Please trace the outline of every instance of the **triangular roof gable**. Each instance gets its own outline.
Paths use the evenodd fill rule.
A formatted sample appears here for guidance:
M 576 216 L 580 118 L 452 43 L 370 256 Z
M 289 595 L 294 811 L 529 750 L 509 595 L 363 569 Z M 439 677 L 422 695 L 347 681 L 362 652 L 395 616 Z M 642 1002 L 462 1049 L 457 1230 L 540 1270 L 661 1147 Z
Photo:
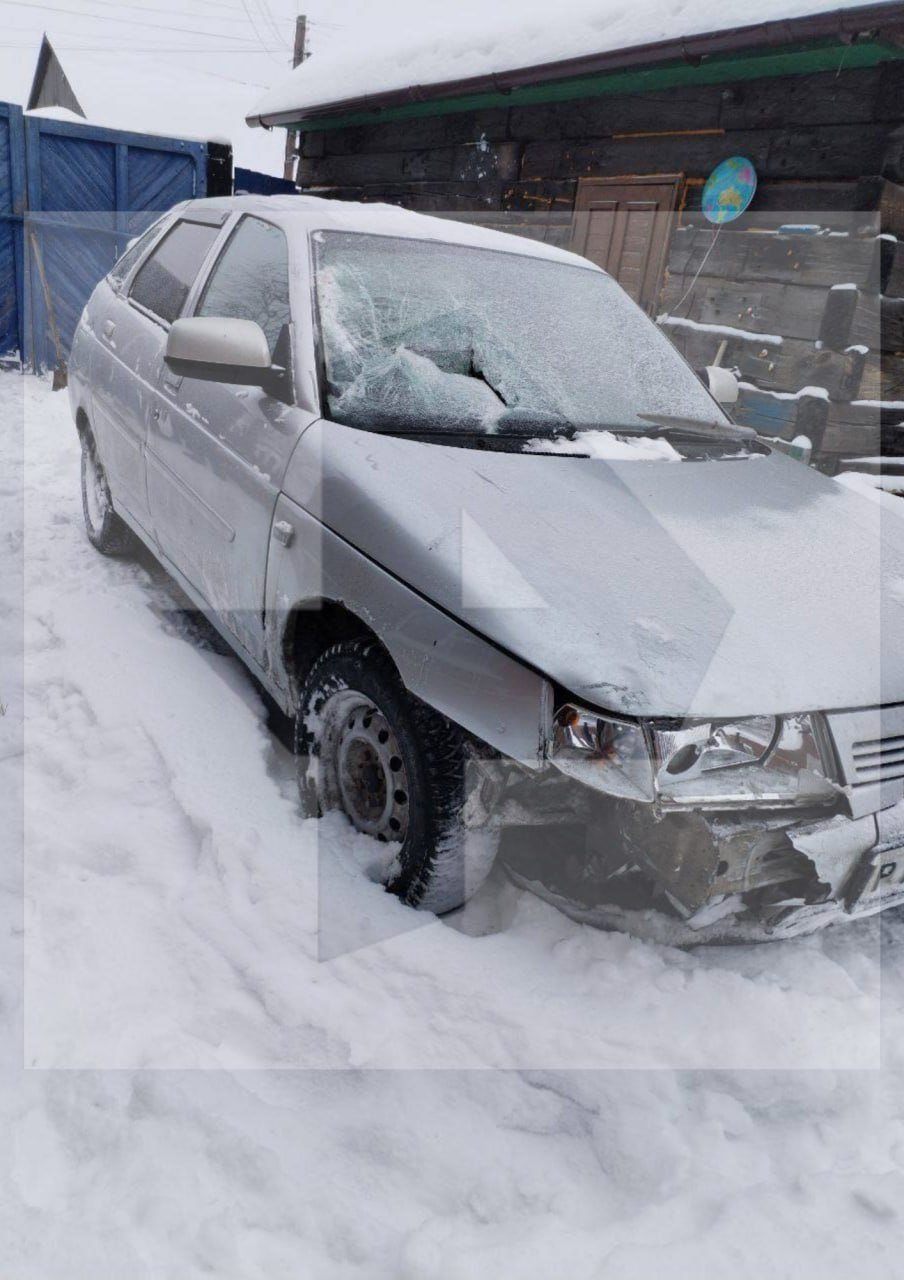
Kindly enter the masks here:
M 46 34 L 44 34 L 27 103 L 26 110 L 30 110 L 47 107 L 62 107 L 74 112 L 82 117 L 86 114 L 72 88 L 57 55 Z

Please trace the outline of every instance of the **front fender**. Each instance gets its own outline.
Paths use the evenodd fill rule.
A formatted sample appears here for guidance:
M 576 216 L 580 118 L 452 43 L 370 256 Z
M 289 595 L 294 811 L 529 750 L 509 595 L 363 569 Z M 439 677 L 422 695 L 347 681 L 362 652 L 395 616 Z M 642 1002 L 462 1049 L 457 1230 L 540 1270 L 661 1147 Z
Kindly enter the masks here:
M 307 601 L 335 600 L 357 616 L 375 633 L 392 658 L 406 687 L 419 698 L 506 756 L 534 769 L 543 763 L 552 714 L 552 689 L 549 682 L 452 618 L 357 550 L 284 495 L 279 496 L 273 520 L 288 543 L 271 538 L 266 591 L 266 641 L 269 670 L 276 683 L 286 691 L 287 707 L 294 703 L 293 677 L 286 667 L 282 641 L 290 615 Z

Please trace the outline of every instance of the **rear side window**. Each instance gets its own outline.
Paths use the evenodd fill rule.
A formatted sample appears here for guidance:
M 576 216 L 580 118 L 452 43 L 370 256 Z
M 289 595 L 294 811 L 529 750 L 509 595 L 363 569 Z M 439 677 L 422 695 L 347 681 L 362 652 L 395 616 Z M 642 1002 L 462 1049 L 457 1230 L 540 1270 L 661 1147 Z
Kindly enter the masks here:
M 117 261 L 109 273 L 107 279 L 118 290 L 135 264 L 148 248 L 160 232 L 159 220 L 136 239 L 131 242 L 124 253 Z
M 212 271 L 196 312 L 200 316 L 239 318 L 257 322 L 265 333 L 273 356 L 281 331 L 290 319 L 288 252 L 285 234 L 277 227 L 252 216 L 245 216 L 232 234 Z
M 180 313 L 192 284 L 219 231 L 219 227 L 193 222 L 179 221 L 136 273 L 129 295 L 132 300 L 169 324 L 176 319 Z

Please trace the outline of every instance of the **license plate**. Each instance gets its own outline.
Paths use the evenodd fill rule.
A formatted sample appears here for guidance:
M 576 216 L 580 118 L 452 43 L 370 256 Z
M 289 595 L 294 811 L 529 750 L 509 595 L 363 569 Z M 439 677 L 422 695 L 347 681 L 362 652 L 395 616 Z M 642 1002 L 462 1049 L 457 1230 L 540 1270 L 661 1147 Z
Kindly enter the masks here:
M 900 888 L 904 881 L 904 849 L 896 849 L 879 855 L 874 871 L 864 891 L 864 897 Z

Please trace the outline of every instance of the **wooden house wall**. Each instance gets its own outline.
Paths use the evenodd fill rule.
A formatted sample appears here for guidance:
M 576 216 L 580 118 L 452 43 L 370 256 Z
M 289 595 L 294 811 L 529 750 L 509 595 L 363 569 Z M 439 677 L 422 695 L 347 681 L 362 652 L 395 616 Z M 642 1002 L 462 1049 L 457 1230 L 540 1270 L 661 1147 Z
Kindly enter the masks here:
M 746 384 L 737 416 L 777 435 L 792 436 L 803 423 L 833 457 L 891 448 L 904 452 L 904 411 L 904 182 L 904 62 L 865 69 L 424 117 L 304 134 L 298 178 L 304 189 L 337 198 L 387 201 L 430 212 L 453 214 L 568 246 L 579 178 L 683 173 L 686 183 L 664 277 L 660 310 L 692 324 L 665 324 L 666 331 L 696 368 L 721 355 L 723 365 L 738 368 Z M 716 164 L 731 154 L 746 154 L 758 168 L 759 188 L 750 212 L 723 233 L 699 276 L 695 277 L 713 234 L 699 212 L 703 181 Z M 789 220 L 819 223 L 822 235 L 777 231 Z M 825 388 L 827 400 L 797 394 L 808 387 Z M 719 327 L 750 332 L 751 338 L 725 338 Z M 763 333 L 781 338 L 780 344 L 757 343 Z
M 301 139 L 300 185 L 350 199 L 386 199 L 427 211 L 524 209 L 564 213 L 569 224 L 579 177 L 683 172 L 689 180 L 689 208 L 699 199 L 700 185 L 715 164 L 730 154 L 743 153 L 755 163 L 762 183 L 756 206 L 761 209 L 851 209 L 862 176 L 882 174 L 896 182 L 904 181 L 904 63 L 893 62 L 874 68 L 628 95 L 609 95 L 567 102 L 466 112 L 307 133 Z

